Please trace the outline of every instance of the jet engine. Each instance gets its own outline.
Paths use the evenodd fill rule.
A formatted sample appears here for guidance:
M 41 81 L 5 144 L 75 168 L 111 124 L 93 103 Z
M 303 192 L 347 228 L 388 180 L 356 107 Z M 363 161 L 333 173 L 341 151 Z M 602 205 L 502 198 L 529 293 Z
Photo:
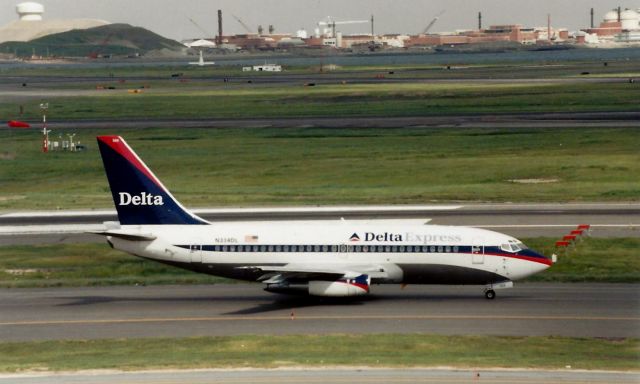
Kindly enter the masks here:
M 361 275 L 353 279 L 343 279 L 336 281 L 309 281 L 308 286 L 308 294 L 314 296 L 336 297 L 357 296 L 364 295 L 369 293 L 370 283 L 370 277 L 367 275 Z

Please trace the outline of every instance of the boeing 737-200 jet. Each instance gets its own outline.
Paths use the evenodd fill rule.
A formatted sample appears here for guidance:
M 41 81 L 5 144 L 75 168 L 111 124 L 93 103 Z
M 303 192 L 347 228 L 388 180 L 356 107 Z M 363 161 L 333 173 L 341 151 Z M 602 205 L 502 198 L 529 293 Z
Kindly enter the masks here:
M 267 291 L 282 293 L 306 293 L 317 296 L 355 296 L 369 293 L 371 284 L 434 284 L 483 285 L 486 299 L 495 299 L 495 289 L 512 287 L 514 281 L 547 269 L 553 263 L 550 259 L 528 248 L 520 241 L 507 235 L 487 230 L 460 226 L 379 224 L 361 225 L 341 221 L 334 224 L 273 221 L 245 222 L 208 222 L 190 212 L 180 204 L 120 136 L 99 136 L 98 143 L 120 223 L 111 224 L 101 233 L 112 247 L 141 257 L 197 272 L 237 279 L 263 282 Z

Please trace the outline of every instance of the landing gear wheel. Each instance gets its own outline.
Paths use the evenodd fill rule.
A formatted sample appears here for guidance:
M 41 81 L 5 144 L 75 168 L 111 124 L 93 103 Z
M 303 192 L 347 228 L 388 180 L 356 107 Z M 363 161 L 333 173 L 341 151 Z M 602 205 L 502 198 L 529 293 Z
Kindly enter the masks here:
M 485 298 L 489 300 L 491 300 L 495 299 L 496 295 L 495 291 L 490 289 L 489 289 L 485 291 Z

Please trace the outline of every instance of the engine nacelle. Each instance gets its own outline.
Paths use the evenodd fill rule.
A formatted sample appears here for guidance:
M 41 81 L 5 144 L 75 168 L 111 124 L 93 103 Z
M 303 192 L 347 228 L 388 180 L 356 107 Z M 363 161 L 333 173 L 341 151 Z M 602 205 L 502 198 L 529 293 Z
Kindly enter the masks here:
M 370 279 L 368 275 L 361 275 L 353 279 L 344 279 L 336 281 L 309 281 L 308 286 L 308 291 L 309 295 L 318 296 L 335 297 L 358 296 L 368 294 L 370 286 Z

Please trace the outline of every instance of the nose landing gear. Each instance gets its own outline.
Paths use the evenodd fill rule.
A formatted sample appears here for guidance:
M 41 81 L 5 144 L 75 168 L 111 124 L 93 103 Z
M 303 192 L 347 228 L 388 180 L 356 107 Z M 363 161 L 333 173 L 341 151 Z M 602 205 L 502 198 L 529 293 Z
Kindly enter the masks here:
M 502 289 L 512 288 L 513 286 L 513 282 L 508 280 L 502 282 L 491 284 L 487 284 L 485 287 L 484 294 L 486 299 L 491 300 L 495 299 L 496 295 L 496 294 L 495 290 Z

